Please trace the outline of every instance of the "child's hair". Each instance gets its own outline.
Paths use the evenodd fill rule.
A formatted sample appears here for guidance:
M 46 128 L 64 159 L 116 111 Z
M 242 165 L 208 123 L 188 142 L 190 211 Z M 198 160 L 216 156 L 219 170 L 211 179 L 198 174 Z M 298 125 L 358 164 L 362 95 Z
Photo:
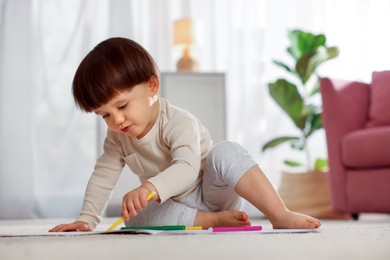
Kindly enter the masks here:
M 148 81 L 153 76 L 158 77 L 158 69 L 156 63 L 148 52 L 139 44 L 129 39 L 123 38 L 110 38 L 98 44 L 81 62 L 74 76 L 72 91 L 76 105 L 83 111 L 90 112 L 108 102 L 117 95 L 119 91 L 123 90 L 130 89 L 137 85 Z

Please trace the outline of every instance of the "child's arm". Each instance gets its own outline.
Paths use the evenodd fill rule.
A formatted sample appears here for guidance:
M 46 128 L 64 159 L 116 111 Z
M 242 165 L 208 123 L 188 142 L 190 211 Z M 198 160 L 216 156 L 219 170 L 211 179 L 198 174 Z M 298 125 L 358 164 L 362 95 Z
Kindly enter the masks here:
M 210 148 L 212 142 L 207 130 L 193 117 L 187 115 L 168 122 L 164 127 L 163 135 L 161 138 L 163 145 L 170 148 L 169 155 L 165 155 L 165 158 L 171 158 L 170 165 L 158 174 L 148 179 L 148 182 L 152 184 L 158 191 L 159 199 L 162 203 L 171 198 L 177 198 L 192 189 L 199 184 L 201 176 L 199 174 L 202 161 Z
M 61 224 L 51 229 L 50 232 L 77 231 L 92 231 L 100 221 L 107 204 L 112 191 L 115 186 L 124 165 L 124 162 L 121 161 L 121 156 L 112 139 L 108 136 L 105 141 L 104 148 L 104 154 L 97 160 L 94 171 L 91 176 L 87 186 L 82 209 L 80 216 L 75 222 L 67 224 Z

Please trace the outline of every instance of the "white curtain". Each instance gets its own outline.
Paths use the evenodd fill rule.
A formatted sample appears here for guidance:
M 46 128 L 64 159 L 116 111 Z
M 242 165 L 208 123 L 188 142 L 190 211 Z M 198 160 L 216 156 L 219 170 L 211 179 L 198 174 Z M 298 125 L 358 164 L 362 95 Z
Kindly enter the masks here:
M 149 50 L 159 65 L 161 71 L 173 71 L 180 52 L 172 46 L 172 25 L 174 20 L 186 16 L 202 20 L 204 27 L 204 42 L 194 53 L 201 66 L 201 70 L 207 72 L 226 72 L 227 95 L 228 139 L 241 143 L 259 162 L 272 182 L 277 186 L 281 159 L 291 151 L 287 147 L 261 154 L 260 149 L 262 143 L 278 134 L 291 133 L 293 126 L 269 97 L 266 84 L 282 75 L 280 70 L 271 64 L 272 59 L 289 60 L 286 51 L 288 29 L 299 28 L 317 33 L 326 33 L 328 44 L 338 46 L 341 50 L 341 56 L 322 67 L 321 73 L 333 77 L 369 81 L 371 71 L 390 69 L 390 38 L 387 27 L 390 23 L 390 4 L 388 0 L 348 0 L 344 1 L 332 0 L 246 0 L 112 0 L 0 0 L 0 219 L 46 217 L 75 217 L 79 212 L 86 184 L 91 173 L 98 151 L 97 118 L 93 115 L 82 113 L 75 108 L 70 91 L 73 75 L 80 61 L 97 43 L 111 36 L 122 36 L 136 40 Z M 324 155 L 326 151 L 323 133 L 318 133 L 312 144 L 313 152 Z
M 0 218 L 21 218 L 67 216 L 75 216 L 80 208 L 85 187 L 96 156 L 96 119 L 92 116 L 80 113 L 75 109 L 70 90 L 73 75 L 81 59 L 105 34 L 94 28 L 107 24 L 93 1 L 17 1 L 1 1 L 0 64 L 0 100 L 1 108 L 0 115 L 2 119 L 0 133 Z

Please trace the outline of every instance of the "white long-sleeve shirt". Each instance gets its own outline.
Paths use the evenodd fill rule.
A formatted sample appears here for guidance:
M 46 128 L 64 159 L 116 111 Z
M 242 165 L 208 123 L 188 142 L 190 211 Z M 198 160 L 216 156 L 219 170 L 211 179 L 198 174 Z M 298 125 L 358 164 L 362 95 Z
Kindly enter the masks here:
M 180 202 L 186 195 L 198 186 L 202 177 L 202 163 L 211 149 L 212 141 L 208 131 L 193 115 L 182 109 L 172 106 L 166 99 L 159 99 L 159 113 L 155 123 L 148 133 L 141 139 L 128 136 L 108 130 L 104 145 L 104 151 L 97 161 L 94 171 L 91 176 L 87 187 L 79 220 L 87 222 L 95 227 L 101 220 L 101 216 L 105 210 L 114 188 L 125 164 L 129 166 L 132 172 L 137 174 L 142 184 L 147 180 L 154 185 L 158 192 L 162 203 L 170 198 Z

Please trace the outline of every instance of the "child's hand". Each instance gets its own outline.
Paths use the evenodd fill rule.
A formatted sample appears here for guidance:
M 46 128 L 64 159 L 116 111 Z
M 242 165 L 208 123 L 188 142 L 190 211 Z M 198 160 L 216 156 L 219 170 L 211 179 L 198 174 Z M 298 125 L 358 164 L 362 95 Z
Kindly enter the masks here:
M 137 216 L 139 211 L 143 210 L 147 205 L 147 197 L 150 192 L 149 190 L 142 186 L 141 186 L 129 192 L 123 197 L 122 208 L 122 216 L 124 220 L 129 221 L 130 216 Z
M 77 231 L 77 232 L 84 231 L 91 231 L 93 230 L 91 226 L 87 223 L 82 221 L 75 221 L 75 222 L 67 224 L 62 224 L 58 225 L 48 231 L 51 232 L 60 232 Z

